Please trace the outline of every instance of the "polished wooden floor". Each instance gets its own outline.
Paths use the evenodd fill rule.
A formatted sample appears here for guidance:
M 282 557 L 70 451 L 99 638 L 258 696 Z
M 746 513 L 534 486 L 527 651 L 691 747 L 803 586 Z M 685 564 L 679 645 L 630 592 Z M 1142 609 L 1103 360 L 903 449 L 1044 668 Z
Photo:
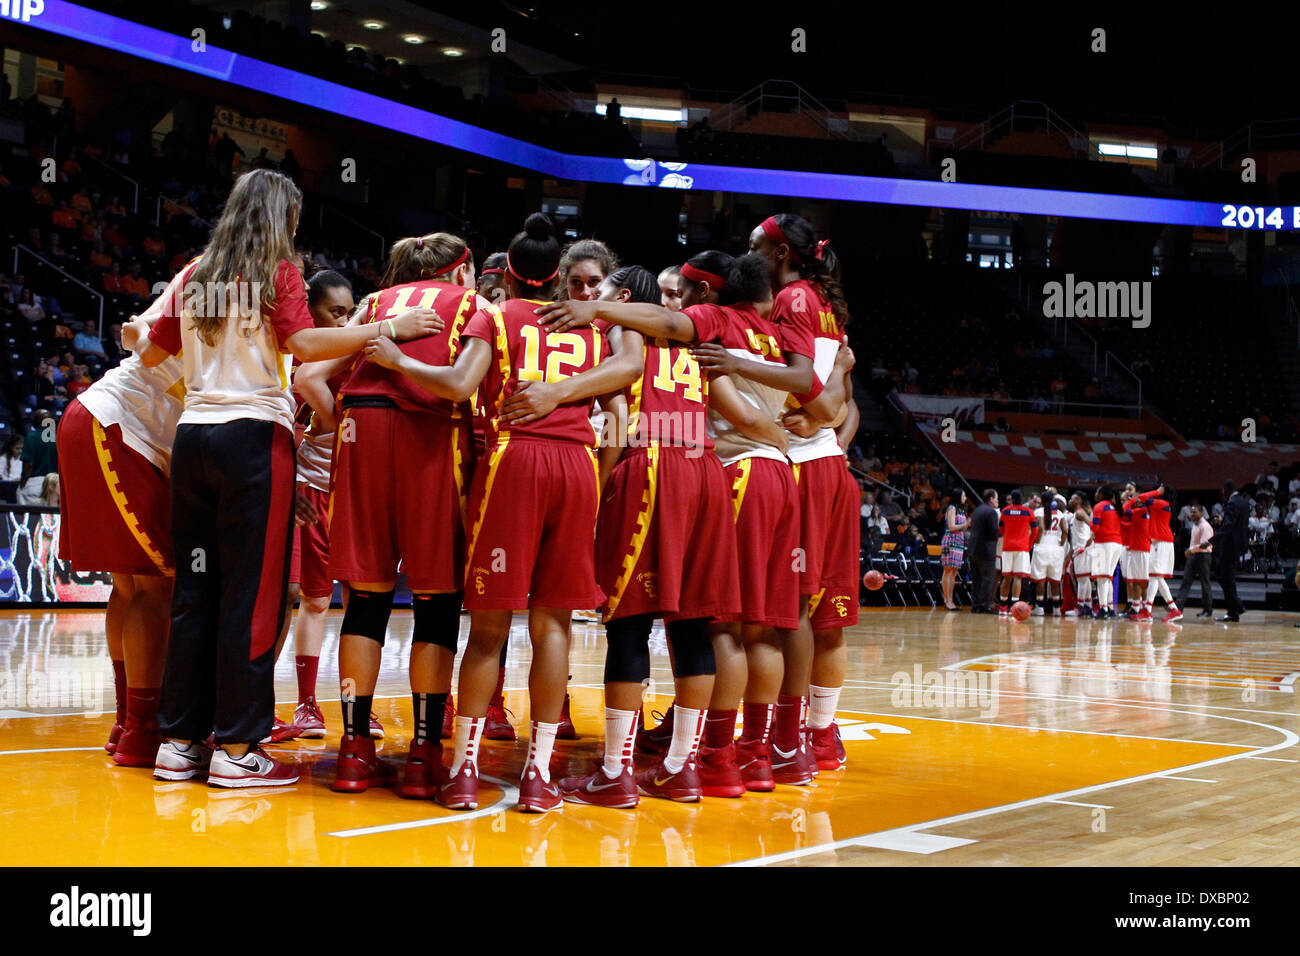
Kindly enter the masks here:
M 1294 679 L 1300 674 L 1300 616 L 1252 611 L 1236 626 L 1185 619 L 1183 626 L 1032 619 L 1024 624 L 960 612 L 868 611 L 849 635 L 849 676 L 839 715 L 849 757 L 848 768 L 819 776 L 815 785 L 686 806 L 646 798 L 635 812 L 573 806 L 540 817 L 513 812 L 513 790 L 527 745 L 487 744 L 483 758 L 484 806 L 462 814 L 380 790 L 349 797 L 329 791 L 339 730 L 334 654 L 339 615 L 331 619 L 318 683 L 332 737 L 275 747 L 304 768 L 300 784 L 276 790 L 223 792 L 202 784 L 157 782 L 146 771 L 116 768 L 101 747 L 112 722 L 113 688 L 100 613 L 0 613 L 0 864 L 19 865 L 764 865 L 1272 865 L 1300 863 L 1300 759 Z M 603 636 L 599 626 L 575 624 L 572 658 L 573 715 L 581 739 L 558 745 L 554 769 L 584 769 L 601 750 Z M 409 613 L 395 612 L 375 708 L 389 732 L 381 752 L 400 760 L 412 725 L 402 666 L 409 650 Z M 526 727 L 527 632 L 517 625 L 511 639 L 507 698 L 518 727 Z M 288 652 L 277 669 L 279 711 L 288 717 L 295 697 L 292 657 Z M 671 692 L 661 630 L 653 638 L 660 707 Z

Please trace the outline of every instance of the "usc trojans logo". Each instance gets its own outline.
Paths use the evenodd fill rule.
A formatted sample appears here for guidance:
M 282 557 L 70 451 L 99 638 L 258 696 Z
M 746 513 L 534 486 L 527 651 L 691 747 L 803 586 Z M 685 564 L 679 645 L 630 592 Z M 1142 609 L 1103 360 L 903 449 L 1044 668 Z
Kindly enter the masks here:
M 647 596 L 653 598 L 657 598 L 657 576 L 655 572 L 644 572 L 636 577 L 641 584 Z
M 482 567 L 474 568 L 474 585 L 476 593 L 480 595 L 484 594 L 486 588 L 484 576 L 490 573 L 489 569 Z
M 847 596 L 843 595 L 838 595 L 833 598 L 831 602 L 837 613 L 842 618 L 848 616 Z

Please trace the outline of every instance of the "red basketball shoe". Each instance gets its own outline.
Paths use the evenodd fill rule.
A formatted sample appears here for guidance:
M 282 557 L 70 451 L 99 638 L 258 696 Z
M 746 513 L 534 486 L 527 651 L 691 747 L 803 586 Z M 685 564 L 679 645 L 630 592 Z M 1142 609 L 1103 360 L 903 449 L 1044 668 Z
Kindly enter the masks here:
M 1172 604 L 1168 607 L 1166 616 L 1163 619 L 1163 623 L 1172 623 L 1183 619 L 1183 612 L 1175 605 Z
M 350 736 L 345 736 L 341 739 L 335 779 L 330 788 L 337 792 L 363 793 L 370 787 L 385 787 L 395 782 L 396 773 L 376 755 L 373 737 Z
M 543 781 L 535 766 L 530 763 L 525 767 L 521 777 L 518 805 L 519 809 L 524 812 L 545 813 L 563 805 L 563 797 L 557 783 L 553 780 L 549 782 Z
M 679 771 L 674 773 L 666 770 L 661 759 L 650 769 L 636 774 L 637 789 L 644 795 L 672 800 L 678 802 L 698 802 L 702 796 L 701 782 L 693 759 L 688 759 Z
M 311 739 L 324 738 L 326 729 L 323 714 L 314 698 L 310 698 L 306 701 L 301 702 L 296 706 L 293 717 L 293 723 L 300 729 L 300 736 Z
M 837 723 L 833 721 L 828 727 L 819 729 L 809 728 L 809 745 L 818 768 L 829 771 L 839 769 L 846 764 L 847 758 Z
M 277 717 L 274 720 L 271 734 L 261 740 L 261 744 L 285 742 L 294 739 L 300 735 L 300 729 L 293 723 L 286 722 Z
M 783 751 L 773 742 L 771 746 L 771 770 L 772 778 L 776 783 L 799 786 L 806 786 L 812 784 L 813 776 L 807 765 L 811 760 L 806 747 L 796 746 L 793 750 Z
M 556 734 L 556 739 L 572 740 L 577 738 L 576 730 L 570 716 L 570 696 L 566 691 Z
M 123 725 L 115 721 L 111 730 L 109 738 L 105 745 L 105 749 L 107 753 L 112 754 L 116 747 L 124 729 Z
M 720 748 L 708 748 L 702 745 L 699 749 L 696 768 L 703 796 L 737 798 L 744 795 L 746 788 L 744 779 L 737 765 L 735 742 Z
M 769 747 L 762 746 L 759 740 L 742 739 L 735 742 L 735 759 L 740 771 L 746 790 L 756 792 L 769 792 L 774 790 L 775 784 Z
M 467 759 L 462 765 L 459 771 L 446 782 L 437 788 L 434 798 L 438 803 L 450 809 L 467 810 L 478 809 L 478 787 L 479 781 L 477 768 Z
M 385 735 L 384 728 L 376 717 L 372 714 L 369 721 L 369 729 L 371 738 L 378 739 L 383 739 Z
M 517 740 L 517 734 L 508 717 L 510 713 L 503 705 L 494 703 L 489 705 L 485 718 L 483 734 L 483 738 L 490 740 L 513 742 Z
M 155 720 L 145 722 L 128 714 L 126 726 L 118 741 L 112 756 L 115 763 L 121 766 L 134 767 L 155 767 L 157 759 L 158 750 L 164 739 Z
M 671 745 L 673 730 L 675 707 L 670 705 L 665 715 L 657 711 L 652 711 L 652 716 L 660 721 L 653 729 L 639 731 L 636 738 L 636 749 L 643 753 L 658 755 L 666 754 Z
M 452 738 L 454 734 L 454 720 L 456 712 L 453 699 L 449 696 L 445 706 L 442 725 L 440 732 L 440 739 L 446 740 Z
M 426 740 L 420 743 L 411 743 L 402 782 L 398 791 L 401 796 L 414 799 L 428 799 L 433 797 L 439 786 L 446 782 L 448 777 L 447 769 L 443 763 L 441 742 Z
M 636 807 L 640 800 L 631 764 L 624 764 L 618 777 L 611 778 L 604 772 L 602 760 L 589 775 L 582 777 L 568 777 L 559 781 L 559 788 L 565 801 L 609 808 L 628 809 Z

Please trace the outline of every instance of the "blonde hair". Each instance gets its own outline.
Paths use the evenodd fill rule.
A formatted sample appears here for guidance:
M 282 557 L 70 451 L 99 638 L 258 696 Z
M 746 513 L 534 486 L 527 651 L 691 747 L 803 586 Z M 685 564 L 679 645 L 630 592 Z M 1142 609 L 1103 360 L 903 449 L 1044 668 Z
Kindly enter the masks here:
M 387 267 L 380 283 L 381 289 L 443 275 L 467 253 L 467 244 L 460 237 L 447 233 L 439 232 L 417 237 L 406 237 L 395 242 L 390 250 Z M 464 260 L 472 262 L 472 254 Z
M 275 278 L 281 260 L 296 261 L 293 238 L 302 204 L 302 193 L 289 177 L 270 169 L 257 169 L 242 175 L 235 184 L 190 281 L 208 290 L 215 284 L 243 283 L 260 290 L 258 305 L 266 312 L 274 306 Z M 197 334 L 206 345 L 213 346 L 225 331 L 229 309 L 192 309 L 188 304 L 184 314 L 193 321 Z

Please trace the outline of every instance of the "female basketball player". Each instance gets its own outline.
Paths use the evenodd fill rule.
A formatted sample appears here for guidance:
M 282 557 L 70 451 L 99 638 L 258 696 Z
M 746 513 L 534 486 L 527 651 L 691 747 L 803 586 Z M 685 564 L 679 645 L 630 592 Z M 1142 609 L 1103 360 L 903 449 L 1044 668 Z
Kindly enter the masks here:
M 843 628 L 857 623 L 860 561 L 860 492 L 835 433 L 851 397 L 847 368 L 837 368 L 837 358 L 850 315 L 836 276 L 837 259 L 825 240 L 819 242 L 810 223 L 796 215 L 778 214 L 763 221 L 750 235 L 750 248 L 766 260 L 775 294 L 772 317 L 788 338 L 811 344 L 815 376 L 811 391 L 794 396 L 806 415 L 821 416 L 820 421 L 796 423 L 788 454 L 795 467 L 799 490 L 804 567 L 800 580 L 801 610 L 798 634 L 784 645 L 785 675 L 774 724 L 773 770 L 779 771 L 794 740 L 800 744 L 794 758 L 811 771 L 843 767 L 846 757 L 834 718 L 847 667 Z M 812 754 L 804 746 L 801 726 L 807 700 Z M 837 386 L 830 410 L 821 392 Z
M 344 729 L 333 790 L 355 793 L 391 782 L 391 775 L 376 755 L 370 727 L 372 703 L 400 560 L 414 598 L 410 677 L 415 724 L 401 794 L 426 799 L 442 779 L 443 768 L 440 738 L 459 632 L 463 582 L 464 510 L 472 453 L 468 404 L 441 399 L 389 368 L 359 360 L 338 388 L 343 412 L 333 481 L 330 575 L 348 583 L 349 599 L 339 639 Z M 365 319 L 374 326 L 414 305 L 434 310 L 446 323 L 446 333 L 406 343 L 397 350 L 414 361 L 437 366 L 451 365 L 460 351 L 465 323 L 488 302 L 476 295 L 474 264 L 466 243 L 448 233 L 401 239 L 392 248 L 381 291 L 369 298 Z
M 202 257 L 184 272 L 187 294 L 181 307 L 166 308 L 141 348 L 140 358 L 147 367 L 183 353 L 185 397 L 171 459 L 172 538 L 177 561 L 169 643 L 159 710 L 159 729 L 168 738 L 158 749 L 154 775 L 171 781 L 206 776 L 214 786 L 239 787 L 293 784 L 299 771 L 266 755 L 256 743 L 269 733 L 273 718 L 274 647 L 283 616 L 294 497 L 293 404 L 283 348 L 305 362 L 356 353 L 377 332 L 373 327 L 316 329 L 307 308 L 304 283 L 294 263 L 293 243 L 303 196 L 289 178 L 270 170 L 254 170 L 237 180 Z M 414 312 L 394 319 L 386 330 L 403 339 L 429 334 L 439 327 L 432 312 Z M 212 753 L 201 742 L 212 731 L 219 749 Z M 124 333 L 124 346 L 135 348 L 138 336 Z
M 329 540 L 329 492 L 336 434 L 335 395 L 342 382 L 341 370 L 333 379 L 322 378 L 313 373 L 332 363 L 312 363 L 298 367 L 293 384 L 303 400 L 299 413 L 306 409 L 309 420 L 297 449 L 297 502 L 301 507 L 295 529 L 290 571 L 290 588 L 286 611 L 297 601 L 299 609 L 294 628 L 295 672 L 299 696 L 288 732 L 308 738 L 321 738 L 325 731 L 324 717 L 315 699 L 316 680 L 327 612 L 333 595 L 334 581 L 328 570 Z M 343 326 L 356 307 L 348 280 L 332 269 L 314 273 L 308 283 L 307 306 L 317 327 Z M 279 733 L 273 733 L 272 738 L 290 739 Z
M 637 331 L 613 328 L 638 357 L 636 379 L 604 410 L 627 429 L 601 448 L 603 466 L 608 448 L 618 460 L 604 489 L 597 534 L 597 580 L 608 596 L 605 611 L 607 633 L 605 758 L 591 774 L 560 781 L 566 800 L 610 807 L 635 807 L 640 793 L 683 801 L 698 800 L 704 791 L 694 763 L 713 683 L 714 660 L 708 626 L 711 619 L 732 617 L 740 608 L 734 537 L 727 480 L 703 424 L 710 406 L 778 448 L 785 443 L 780 427 L 745 402 L 725 376 L 709 383 L 683 345 L 657 336 L 646 343 Z M 642 684 L 650 675 L 648 641 L 654 617 L 665 618 L 677 691 L 671 744 L 655 768 L 632 775 L 632 757 Z M 513 396 L 504 407 L 526 409 L 524 419 L 546 411 L 556 399 L 602 392 L 612 361 L 553 386 L 534 386 Z M 662 295 L 652 274 L 639 266 L 618 269 L 602 284 L 597 309 L 622 303 L 659 304 Z M 631 308 L 628 318 L 653 317 L 664 310 Z M 573 313 L 576 305 L 572 300 L 547 318 Z M 538 406 L 538 392 L 555 392 Z
M 618 267 L 618 258 L 604 243 L 594 239 L 582 239 L 568 244 L 563 250 L 559 265 L 559 293 L 557 298 L 561 300 L 570 299 L 581 301 L 591 301 L 597 298 L 600 286 L 604 279 Z
M 738 539 L 741 607 L 738 623 L 713 627 L 717 673 L 700 753 L 700 779 L 704 795 L 739 796 L 747 789 L 770 790 L 776 781 L 770 757 L 769 733 L 782 673 L 781 642 L 798 625 L 799 607 L 797 563 L 791 560 L 798 547 L 798 503 L 792 472 L 782 452 L 750 438 L 715 415 L 710 419 L 717 452 L 732 483 L 733 507 Z M 799 356 L 803 374 L 786 363 L 779 329 L 761 316 L 772 303 L 766 267 L 759 256 L 734 260 L 722 253 L 710 252 L 693 257 L 682 269 L 684 309 L 680 314 L 651 306 L 596 307 L 597 317 L 655 336 L 686 343 L 717 339 L 736 364 L 773 366 L 736 383 L 748 402 L 771 421 L 778 417 L 789 392 L 757 380 L 794 381 L 796 389 L 807 390 L 811 381 L 811 355 Z M 568 303 L 542 308 L 550 326 L 561 329 L 593 318 L 590 307 Z M 779 782 L 811 783 L 811 772 L 792 766 L 782 769 Z M 745 703 L 745 733 L 738 747 L 734 742 L 736 712 L 743 692 Z
M 107 748 L 118 765 L 152 767 L 163 739 L 156 719 L 166 651 L 174 569 L 170 528 L 167 474 L 184 392 L 179 386 L 185 372 L 179 358 L 170 358 L 150 369 L 133 354 L 68 404 L 57 433 L 61 494 L 60 557 L 78 571 L 109 571 L 114 579 L 105 619 L 105 629 L 114 666 L 118 714 Z M 180 293 L 184 274 L 175 277 L 164 292 L 135 322 L 144 333 Z
M 593 549 L 598 493 L 590 399 L 568 403 L 536 422 L 514 426 L 499 420 L 502 404 L 522 381 L 554 382 L 595 366 L 605 345 L 598 329 L 556 334 L 540 329 L 535 309 L 553 296 L 559 274 L 560 251 L 550 219 L 534 213 L 509 245 L 506 269 L 510 298 L 502 305 L 483 308 L 463 327 L 460 352 L 451 367 L 436 367 L 411 359 L 382 339 L 367 351 L 374 363 L 399 371 L 416 385 L 448 401 L 463 402 L 482 386 L 491 416 L 487 459 L 476 468 L 471 495 L 465 606 L 471 611 L 471 632 L 461 664 L 451 779 L 437 790 L 437 800 L 452 809 L 472 809 L 478 805 L 478 746 L 499 666 L 499 653 L 515 610 L 528 608 L 533 657 L 528 686 L 532 719 L 529 753 L 520 784 L 519 809 L 542 813 L 560 806 L 563 798 L 548 768 L 564 700 L 572 610 L 599 606 L 605 598 L 595 582 Z
M 478 294 L 492 304 L 498 304 L 508 298 L 508 292 L 505 285 L 505 253 L 493 253 L 485 259 L 483 267 L 480 271 L 478 277 L 477 290 Z

